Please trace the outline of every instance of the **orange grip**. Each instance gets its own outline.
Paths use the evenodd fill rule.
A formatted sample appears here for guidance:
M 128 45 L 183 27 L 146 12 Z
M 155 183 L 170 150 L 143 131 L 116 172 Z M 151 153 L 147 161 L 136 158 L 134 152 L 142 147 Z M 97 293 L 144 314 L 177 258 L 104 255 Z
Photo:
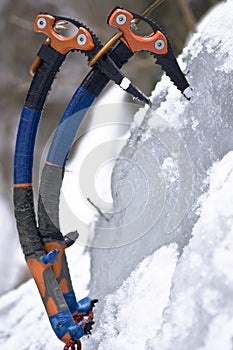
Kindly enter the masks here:
M 158 30 L 154 33 L 148 36 L 139 36 L 133 33 L 130 27 L 131 23 L 134 19 L 133 15 L 129 12 L 123 9 L 118 8 L 111 14 L 107 22 L 112 26 L 116 27 L 123 33 L 123 37 L 120 39 L 128 46 L 132 52 L 143 51 L 141 50 L 149 51 L 153 53 L 162 55 L 168 53 L 168 44 L 167 39 L 163 33 Z
M 92 50 L 95 46 L 93 39 L 90 33 L 86 28 L 80 27 L 75 35 L 69 38 L 61 35 L 55 32 L 53 28 L 56 18 L 50 15 L 46 14 L 41 14 L 36 17 L 34 24 L 34 30 L 37 32 L 41 32 L 47 35 L 50 39 L 50 44 L 54 49 L 62 54 L 67 54 L 71 50 L 78 49 L 84 51 Z
M 61 274 L 62 270 L 62 259 L 64 252 L 67 247 L 66 245 L 62 245 L 57 242 L 53 241 L 54 242 L 49 242 L 45 243 L 45 249 L 48 253 L 49 252 L 54 249 L 57 249 L 60 253 L 56 261 L 53 265 L 53 269 L 55 277 L 58 279 Z
M 27 260 L 27 264 L 35 280 L 39 290 L 42 298 L 45 298 L 46 294 L 46 288 L 43 275 L 45 270 L 49 268 L 51 266 L 47 266 L 45 265 L 40 261 L 34 258 L 31 258 Z
M 56 314 L 60 311 L 61 311 L 61 306 L 63 306 L 63 304 L 59 305 L 58 300 L 54 300 L 54 295 L 58 299 L 58 296 L 52 284 L 52 279 L 54 279 L 54 275 L 51 269 L 51 264 L 46 264 L 46 265 L 38 259 L 36 258 L 30 258 L 27 260 L 27 264 L 36 283 L 47 312 L 49 317 L 50 316 Z M 49 276 L 49 281 L 47 280 L 48 278 Z

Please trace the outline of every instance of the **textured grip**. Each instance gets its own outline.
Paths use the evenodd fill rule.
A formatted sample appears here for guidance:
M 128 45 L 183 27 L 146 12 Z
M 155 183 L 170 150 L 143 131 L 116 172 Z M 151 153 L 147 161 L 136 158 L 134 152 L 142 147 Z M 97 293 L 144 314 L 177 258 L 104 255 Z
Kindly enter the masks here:
M 40 235 L 44 243 L 52 241 L 62 241 L 64 236 L 60 233 L 59 224 L 59 202 L 60 190 L 62 182 L 64 169 L 60 167 L 56 167 L 46 164 L 43 169 L 42 173 L 39 193 L 38 212 L 38 216 L 40 232 Z
M 59 229 L 59 205 L 60 189 L 62 184 L 63 174 L 63 168 L 45 164 L 42 173 L 40 187 L 38 207 L 39 227 L 40 228 L 39 232 L 44 245 L 47 252 L 57 248 L 60 252 L 59 257 L 53 265 L 53 271 L 63 293 L 70 311 L 73 313 L 77 311 L 77 303 L 75 295 L 73 291 L 68 265 L 65 253 L 66 243 Z M 68 298 L 65 298 L 67 294 Z
M 14 194 L 15 214 L 17 226 L 19 233 L 19 239 L 26 259 L 29 257 L 36 255 L 42 256 L 45 252 L 44 248 L 38 233 L 35 220 L 34 210 L 33 195 L 33 191 L 31 187 L 20 187 L 18 188 L 14 188 Z
M 42 110 L 47 96 L 57 72 L 58 72 L 60 67 L 65 59 L 66 55 L 63 55 L 56 51 L 51 47 L 43 44 L 38 53 L 38 55 L 42 60 L 40 65 L 37 70 L 35 75 L 33 78 L 29 91 L 26 98 L 25 105 L 32 109 Z

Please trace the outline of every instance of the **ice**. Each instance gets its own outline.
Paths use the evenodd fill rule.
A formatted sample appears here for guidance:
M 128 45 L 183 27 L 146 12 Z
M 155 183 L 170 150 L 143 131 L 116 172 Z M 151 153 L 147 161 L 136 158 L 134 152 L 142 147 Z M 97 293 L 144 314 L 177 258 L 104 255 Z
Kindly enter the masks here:
M 233 303 L 232 299 L 233 287 L 232 269 L 233 265 L 233 158 L 233 152 L 229 152 L 220 162 L 216 162 L 208 173 L 210 185 L 208 191 L 200 199 L 200 216 L 193 229 L 191 238 L 182 255 L 178 257 L 176 245 L 171 244 L 158 250 L 150 256 L 144 259 L 126 281 L 112 294 L 106 296 L 104 306 L 101 312 L 99 325 L 92 338 L 91 344 L 87 342 L 88 349 L 118 349 L 129 350 L 138 349 L 153 350 L 157 349 L 164 350 L 217 350 L 221 349 L 232 350 L 233 328 Z
M 144 349 L 147 339 L 158 330 L 162 321 L 163 310 L 168 302 L 172 276 L 177 262 L 177 252 L 176 245 L 171 245 L 168 247 L 164 247 L 145 259 L 115 293 L 106 297 L 106 306 L 102 315 L 99 330 L 93 335 L 92 340 L 91 349 L 121 349 L 123 350 Z M 100 343 L 99 347 L 95 347 L 95 342 Z
M 92 270 L 91 293 L 99 296 L 101 300 L 97 314 L 97 320 L 101 319 L 102 311 L 105 307 L 105 296 L 116 291 L 144 258 L 151 255 L 162 246 L 175 242 L 181 255 L 197 229 L 201 212 L 203 222 L 197 249 L 190 254 L 189 266 L 197 266 L 208 288 L 204 298 L 206 307 L 211 309 L 212 304 L 208 305 L 208 294 L 213 299 L 214 309 L 218 299 L 218 291 L 209 284 L 209 273 L 213 270 L 213 281 L 217 279 L 216 270 L 211 262 L 208 270 L 202 267 L 211 257 L 215 243 L 220 243 L 210 234 L 222 235 L 224 229 L 231 230 L 225 221 L 218 218 L 222 209 L 221 204 L 224 200 L 231 216 L 232 211 L 231 197 L 218 198 L 208 203 L 209 207 L 204 215 L 200 202 L 209 189 L 209 169 L 233 149 L 232 131 L 233 127 L 232 109 L 233 101 L 233 45 L 230 32 L 232 25 L 233 1 L 228 1 L 220 4 L 206 16 L 199 25 L 199 32 L 192 37 L 179 60 L 183 70 L 188 71 L 187 78 L 193 90 L 192 101 L 187 101 L 165 75 L 152 94 L 153 104 L 152 111 L 142 110 L 136 115 L 128 144 L 123 149 L 112 176 L 112 193 L 115 201 L 114 214 L 109 222 L 99 220 L 93 245 L 91 264 Z M 197 274 L 194 279 L 189 269 L 176 274 L 173 280 L 178 289 L 175 312 L 170 313 L 167 321 L 152 344 L 152 349 L 171 349 L 175 348 L 180 350 L 195 349 L 202 346 L 207 334 L 209 320 L 198 295 L 202 290 L 197 288 L 202 281 Z M 221 271 L 228 273 L 231 269 L 231 235 L 228 240 L 215 257 L 221 267 Z M 218 175 L 212 177 L 212 187 L 215 180 L 221 188 L 221 180 L 225 173 L 225 161 L 230 165 L 229 161 L 224 160 L 219 167 Z M 203 250 L 205 238 L 209 243 L 208 253 Z M 189 282 L 184 289 L 185 282 L 189 277 Z M 178 321 L 175 329 L 173 322 Z M 229 255 L 225 250 L 229 247 Z M 170 310 L 170 305 L 165 314 Z
M 171 291 L 170 300 L 163 317 L 163 322 L 159 331 L 152 340 L 148 341 L 146 349 L 154 349 L 158 348 L 163 350 L 173 349 L 173 344 L 176 344 L 176 350 L 191 349 L 203 350 L 214 349 L 220 349 L 228 350 L 232 349 L 233 330 L 232 326 L 233 318 L 233 304 L 232 300 L 233 286 L 232 270 L 233 266 L 233 205 L 232 201 L 233 191 L 233 152 L 229 152 L 220 162 L 214 165 L 210 175 L 210 187 L 207 195 L 203 197 L 201 215 L 192 232 L 193 236 L 178 263 L 173 278 L 173 287 Z
M 228 1 L 220 4 L 206 16 L 199 25 L 199 32 L 192 37 L 179 60 L 182 69 L 188 72 L 187 78 L 193 91 L 191 101 L 187 100 L 165 75 L 152 94 L 153 104 L 152 110 L 141 109 L 135 118 L 128 143 L 123 149 L 117 162 L 112 177 L 112 195 L 115 202 L 110 221 L 98 220 L 92 252 L 92 270 L 91 291 L 102 297 L 116 290 L 143 259 L 165 244 L 177 243 L 180 253 L 188 243 L 199 214 L 199 197 L 208 190 L 208 171 L 214 162 L 222 159 L 233 147 L 232 131 L 233 127 L 232 109 L 233 99 L 233 69 L 225 71 L 223 65 L 233 68 L 232 41 L 229 32 L 231 25 L 231 15 L 233 11 L 233 1 Z M 99 283 L 103 275 L 105 283 Z

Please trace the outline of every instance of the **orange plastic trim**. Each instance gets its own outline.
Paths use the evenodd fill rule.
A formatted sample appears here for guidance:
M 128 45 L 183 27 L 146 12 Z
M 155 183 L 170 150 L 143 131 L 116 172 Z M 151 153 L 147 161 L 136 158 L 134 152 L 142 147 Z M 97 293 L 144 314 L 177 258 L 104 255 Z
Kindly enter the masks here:
M 53 16 L 46 14 L 41 14 L 36 17 L 34 24 L 34 31 L 39 32 L 46 34 L 50 39 L 50 44 L 54 49 L 62 54 L 67 54 L 71 50 L 78 49 L 84 51 L 92 50 L 95 46 L 91 35 L 87 29 L 82 27 L 79 28 L 77 33 L 73 36 L 69 38 L 63 36 L 59 34 L 54 31 L 53 26 L 56 20 Z M 85 44 L 81 45 L 77 42 L 78 36 L 83 33 L 87 39 Z M 41 28 L 37 25 L 39 25 L 40 20 L 44 20 L 45 24 L 43 28 Z
M 45 248 L 46 252 L 50 252 L 51 250 L 55 249 L 59 250 L 59 254 L 57 260 L 53 263 L 52 268 L 55 276 L 57 280 L 61 274 L 62 268 L 62 259 L 66 246 L 61 245 L 57 242 L 54 241 L 52 242 L 45 243 Z
M 69 293 L 70 292 L 68 284 L 66 279 L 63 277 L 59 283 L 60 289 L 61 289 L 63 294 Z
M 71 337 L 69 333 L 66 333 L 61 339 L 62 342 L 67 343 L 71 340 Z
M 32 183 L 26 183 L 24 184 L 14 184 L 14 188 L 15 188 L 22 187 L 20 188 L 25 187 L 32 187 Z
M 56 167 L 62 168 L 60 165 L 46 161 L 45 163 L 48 165 Z
M 46 288 L 45 286 L 43 274 L 44 272 L 48 267 L 46 266 L 41 262 L 35 259 L 28 259 L 27 262 L 27 264 L 35 280 L 37 285 L 40 292 L 41 297 L 44 298 L 46 294 Z
M 49 316 L 53 315 L 58 313 L 59 311 L 55 303 L 55 302 L 52 297 L 49 297 L 46 304 L 46 309 Z
M 133 19 L 133 15 L 129 12 L 125 10 L 121 9 L 116 9 L 109 18 L 108 23 L 112 26 L 116 27 L 123 33 L 123 37 L 121 39 L 130 49 L 133 53 L 143 50 L 153 52 L 153 53 L 162 55 L 168 53 L 168 45 L 167 40 L 165 36 L 162 32 L 158 31 L 148 36 L 139 36 L 135 34 L 131 31 L 130 25 Z M 124 24 L 117 24 L 117 16 L 122 15 L 126 16 L 126 20 Z M 156 49 L 155 45 L 158 40 L 163 40 L 165 46 L 160 50 Z
M 29 69 L 29 73 L 33 76 L 34 76 L 39 67 L 41 62 L 41 58 L 38 56 L 36 56 L 31 65 Z M 50 44 L 50 40 L 51 39 L 47 38 L 44 43 L 44 45 L 48 46 Z

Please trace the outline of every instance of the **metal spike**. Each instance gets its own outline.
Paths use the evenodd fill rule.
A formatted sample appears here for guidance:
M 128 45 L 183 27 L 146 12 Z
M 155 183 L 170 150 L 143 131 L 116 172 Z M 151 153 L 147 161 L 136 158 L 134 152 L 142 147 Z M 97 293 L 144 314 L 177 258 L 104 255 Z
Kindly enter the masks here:
M 78 232 L 76 231 L 72 232 L 71 232 L 64 236 L 64 240 L 67 246 L 68 247 L 69 247 L 74 244 L 77 239 L 79 236 Z

